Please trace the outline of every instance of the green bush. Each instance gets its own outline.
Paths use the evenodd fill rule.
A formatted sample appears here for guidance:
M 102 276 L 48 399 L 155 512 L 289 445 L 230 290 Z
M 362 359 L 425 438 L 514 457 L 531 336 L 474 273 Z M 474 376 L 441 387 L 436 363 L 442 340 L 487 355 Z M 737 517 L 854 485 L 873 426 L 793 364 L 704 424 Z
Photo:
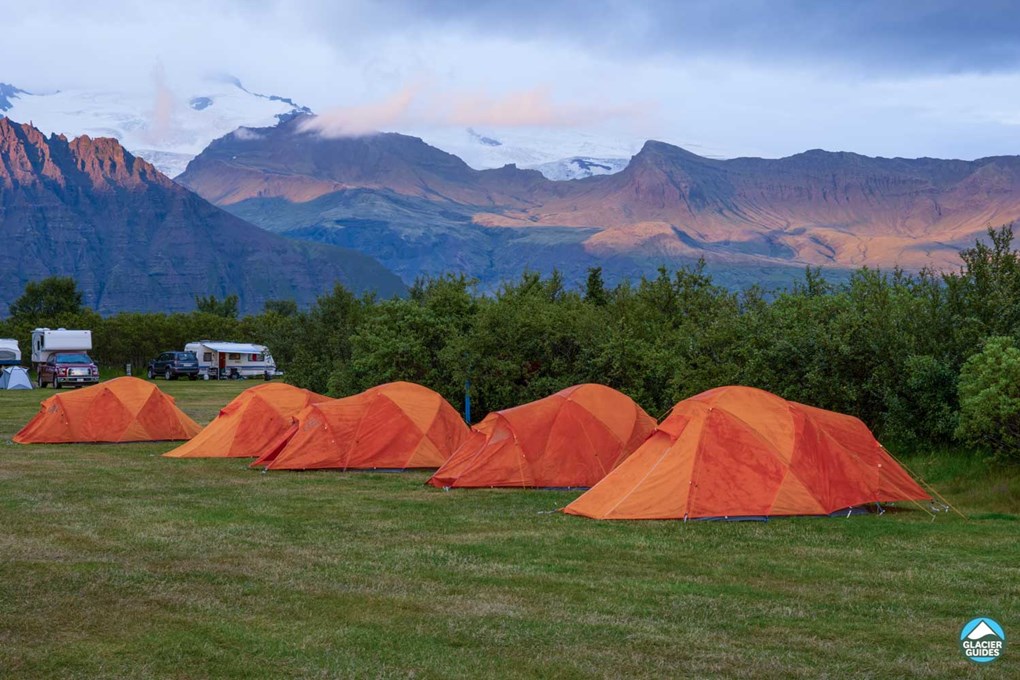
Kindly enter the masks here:
M 610 288 L 596 267 L 578 289 L 568 289 L 557 272 L 546 278 L 530 272 L 491 295 L 481 295 L 463 275 L 418 280 L 406 299 L 380 301 L 337 287 L 306 311 L 285 300 L 270 301 L 262 314 L 233 319 L 230 300 L 201 299 L 203 309 L 184 314 L 122 313 L 104 318 L 80 305 L 80 293 L 64 279 L 30 284 L 11 317 L 0 322 L 0 335 L 18 338 L 27 349 L 31 329 L 38 325 L 92 328 L 96 358 L 105 367 L 139 366 L 159 352 L 199 339 L 251 341 L 268 345 L 292 384 L 342 397 L 391 380 L 411 380 L 435 389 L 460 409 L 466 382 L 470 380 L 474 417 L 542 397 L 576 383 L 600 382 L 625 392 L 656 417 L 682 399 L 716 386 L 738 384 L 759 387 L 797 401 L 859 416 L 881 437 L 908 450 L 942 450 L 959 439 L 1018 461 L 1020 379 L 1013 372 L 1018 351 L 1009 343 L 1020 336 L 1020 256 L 1012 247 L 1013 231 L 1006 226 L 961 253 L 961 270 L 947 274 L 887 272 L 861 268 L 840 286 L 827 283 L 817 270 L 807 270 L 802 281 L 785 291 L 750 290 L 737 294 L 714 285 L 702 262 L 673 272 L 661 267 L 654 275 Z
M 960 407 L 958 435 L 965 442 L 988 449 L 998 458 L 1014 461 L 1020 460 L 1020 350 L 1011 337 L 996 336 L 987 339 L 982 350 L 966 361 L 959 375 L 959 389 Z

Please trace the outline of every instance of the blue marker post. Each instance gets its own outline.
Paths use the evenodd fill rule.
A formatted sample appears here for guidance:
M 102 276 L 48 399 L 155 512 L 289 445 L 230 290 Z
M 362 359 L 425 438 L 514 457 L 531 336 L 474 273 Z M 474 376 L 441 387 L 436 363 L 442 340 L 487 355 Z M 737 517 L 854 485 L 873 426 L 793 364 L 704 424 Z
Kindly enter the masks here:
M 468 378 L 465 382 L 465 400 L 464 415 L 466 423 L 469 425 L 471 424 L 471 408 L 470 385 L 470 379 Z

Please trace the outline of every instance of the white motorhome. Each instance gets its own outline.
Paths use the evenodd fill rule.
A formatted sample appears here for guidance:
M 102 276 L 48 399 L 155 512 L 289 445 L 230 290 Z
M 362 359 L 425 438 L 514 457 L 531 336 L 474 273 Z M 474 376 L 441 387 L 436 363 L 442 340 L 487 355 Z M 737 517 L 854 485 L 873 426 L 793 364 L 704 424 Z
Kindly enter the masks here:
M 31 344 L 31 361 L 33 368 L 38 369 L 39 365 L 46 363 L 52 353 L 57 352 L 79 352 L 86 353 L 92 349 L 92 338 L 90 330 L 78 330 L 38 328 L 32 331 Z
M 200 375 L 207 379 L 240 378 L 256 377 L 267 379 L 279 374 L 274 360 L 266 345 L 203 340 L 186 344 L 183 350 L 195 353 L 198 359 Z
M 0 367 L 5 366 L 15 366 L 20 365 L 22 356 L 18 341 L 16 339 L 0 338 Z

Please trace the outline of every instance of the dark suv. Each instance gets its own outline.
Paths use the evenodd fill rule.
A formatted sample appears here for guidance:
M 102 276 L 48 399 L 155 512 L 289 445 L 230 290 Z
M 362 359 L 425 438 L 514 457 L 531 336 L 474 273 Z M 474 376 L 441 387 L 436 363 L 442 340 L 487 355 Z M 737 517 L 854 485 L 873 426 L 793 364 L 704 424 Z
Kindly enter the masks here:
M 157 376 L 161 376 L 168 380 L 175 380 L 179 377 L 185 376 L 192 380 L 197 380 L 199 373 L 199 365 L 195 352 L 172 351 L 163 353 L 150 362 L 147 371 L 148 378 L 153 379 Z
M 62 352 L 51 354 L 45 363 L 40 364 L 37 369 L 37 381 L 40 388 L 50 385 L 57 389 L 66 385 L 93 385 L 99 383 L 99 375 L 97 366 L 86 353 L 78 352 Z

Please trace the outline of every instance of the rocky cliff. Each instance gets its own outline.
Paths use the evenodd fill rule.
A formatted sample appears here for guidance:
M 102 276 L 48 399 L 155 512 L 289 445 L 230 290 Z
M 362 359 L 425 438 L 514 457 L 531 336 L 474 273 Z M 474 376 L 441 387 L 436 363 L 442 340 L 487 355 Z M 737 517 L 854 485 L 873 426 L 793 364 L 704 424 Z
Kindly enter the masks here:
M 339 281 L 358 291 L 373 290 L 387 296 L 403 291 L 403 283 L 371 257 L 342 248 L 296 242 L 267 232 L 220 209 L 161 174 L 152 165 L 131 155 L 114 139 L 80 137 L 70 141 L 59 135 L 47 137 L 31 126 L 0 118 L 0 240 L 3 244 L 3 266 L 0 270 L 0 315 L 29 281 L 52 275 L 74 276 L 85 295 L 86 303 L 102 312 L 123 310 L 186 311 L 194 308 L 194 295 L 239 295 L 242 311 L 259 311 L 267 298 L 294 298 L 305 305 Z

